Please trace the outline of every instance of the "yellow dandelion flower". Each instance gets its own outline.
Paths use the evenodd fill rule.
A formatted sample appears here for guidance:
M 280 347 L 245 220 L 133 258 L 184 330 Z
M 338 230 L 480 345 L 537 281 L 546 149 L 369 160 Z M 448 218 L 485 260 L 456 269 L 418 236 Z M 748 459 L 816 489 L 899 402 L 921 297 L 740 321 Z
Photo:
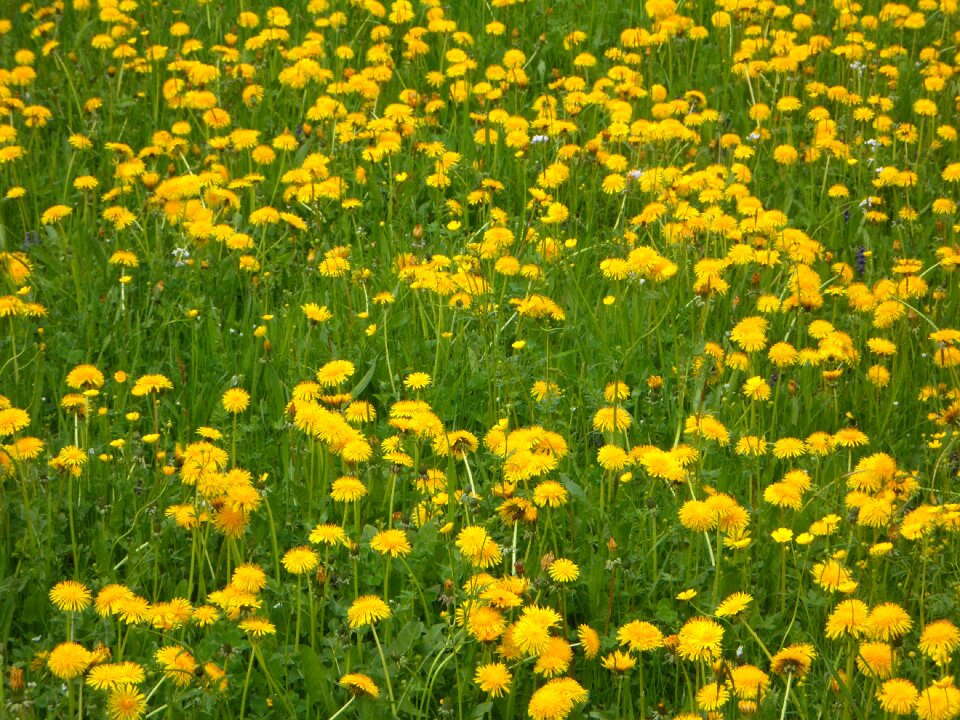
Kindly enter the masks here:
M 791 674 L 799 679 L 807 674 L 816 656 L 815 648 L 809 643 L 801 643 L 788 646 L 776 653 L 771 660 L 771 669 L 775 674 L 782 675 Z
M 69 680 L 82 674 L 87 668 L 91 661 L 91 653 L 82 646 L 74 642 L 63 642 L 52 650 L 46 660 L 50 672 L 58 678 L 64 680 Z
M 353 375 L 355 371 L 355 366 L 352 362 L 345 360 L 332 360 L 320 368 L 316 373 L 317 381 L 324 387 L 339 385 L 343 383 Z
M 412 547 L 404 531 L 397 529 L 389 529 L 377 533 L 370 541 L 370 547 L 382 555 L 389 555 L 394 558 L 399 557 L 405 557 L 412 552 Z
M 627 645 L 630 650 L 636 652 L 644 652 L 656 649 L 664 645 L 664 638 L 662 633 L 657 627 L 646 621 L 634 620 L 618 629 L 617 638 L 621 645 Z
M 431 383 L 431 378 L 427 373 L 421 372 L 415 372 L 408 375 L 404 380 L 404 386 L 409 389 L 416 390 L 420 390 L 428 387 Z
M 30 422 L 30 417 L 28 413 L 21 409 L 13 407 L 7 407 L 0 410 L 0 436 L 11 435 L 27 427 Z
M 270 621 L 262 617 L 250 617 L 241 621 L 237 626 L 242 630 L 257 638 L 268 635 L 272 635 L 276 634 L 276 628 Z
M 364 674 L 358 673 L 349 673 L 340 678 L 339 685 L 347 689 L 354 697 L 368 697 L 376 699 L 379 695 L 379 689 L 370 677 Z
M 127 685 L 136 685 L 144 681 L 145 675 L 143 667 L 137 663 L 128 661 L 117 663 L 110 663 L 97 665 L 91 669 L 85 680 L 86 684 L 96 689 L 103 690 L 110 690 Z
M 285 553 L 281 561 L 285 569 L 292 574 L 301 575 L 312 571 L 319 565 L 319 557 L 315 551 L 306 546 L 301 546 L 290 550 Z
M 60 610 L 71 612 L 82 611 L 91 605 L 91 592 L 81 583 L 71 580 L 58 582 L 50 591 L 49 596 L 52 603 Z
M 897 715 L 911 715 L 917 703 L 919 693 L 915 685 L 907 679 L 895 678 L 884 682 L 876 691 L 876 695 L 881 707 L 885 712 Z
M 951 654 L 960 644 L 960 631 L 950 620 L 937 620 L 924 626 L 920 636 L 919 646 L 922 652 L 938 664 L 944 665 L 949 663 Z
M 534 720 L 562 720 L 568 716 L 575 706 L 586 701 L 589 693 L 575 680 L 571 678 L 555 678 L 542 687 L 536 690 L 531 697 L 528 707 L 528 715 Z
M 246 391 L 241 388 L 235 387 L 227 390 L 222 397 L 222 405 L 226 411 L 232 414 L 237 414 L 246 410 L 249 406 L 250 396 Z
M 559 558 L 552 562 L 548 568 L 548 573 L 554 582 L 563 583 L 567 583 L 576 580 L 579 576 L 579 567 L 569 559 Z
M 604 668 L 619 674 L 625 673 L 632 669 L 636 664 L 636 658 L 627 653 L 617 650 L 602 658 L 601 663 Z
M 512 675 L 504 663 L 488 663 L 478 667 L 474 676 L 474 681 L 481 690 L 486 693 L 495 698 L 500 697 L 509 691 L 512 680 Z
M 141 720 L 147 708 L 147 697 L 131 685 L 121 685 L 111 691 L 107 701 L 107 712 L 111 720 Z
M 744 611 L 749 605 L 752 602 L 753 598 L 750 594 L 742 592 L 736 592 L 723 600 L 714 612 L 715 616 L 720 617 L 728 617 L 738 615 Z
M 348 609 L 348 621 L 351 628 L 356 629 L 369 625 L 373 625 L 381 620 L 391 617 L 392 613 L 389 607 L 381 598 L 371 595 L 366 595 L 357 598 Z
M 719 656 L 725 628 L 709 618 L 699 617 L 687 621 L 678 633 L 677 650 L 679 657 L 688 660 L 712 660 Z
M 600 648 L 600 639 L 598 633 L 588 625 L 582 624 L 577 627 L 577 634 L 581 644 L 584 654 L 587 659 L 592 659 L 597 656 Z

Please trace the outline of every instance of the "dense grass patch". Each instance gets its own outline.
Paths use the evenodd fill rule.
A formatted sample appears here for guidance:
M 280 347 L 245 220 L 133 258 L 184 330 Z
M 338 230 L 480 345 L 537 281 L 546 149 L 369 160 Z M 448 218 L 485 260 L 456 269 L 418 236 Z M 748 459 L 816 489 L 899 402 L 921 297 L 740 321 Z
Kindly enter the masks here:
M 956 0 L 893 3 L 815 2 L 485 2 L 300 0 L 275 6 L 256 0 L 59 0 L 4 9 L 0 32 L 0 718 L 634 718 L 958 718 L 958 593 L 960 342 Z

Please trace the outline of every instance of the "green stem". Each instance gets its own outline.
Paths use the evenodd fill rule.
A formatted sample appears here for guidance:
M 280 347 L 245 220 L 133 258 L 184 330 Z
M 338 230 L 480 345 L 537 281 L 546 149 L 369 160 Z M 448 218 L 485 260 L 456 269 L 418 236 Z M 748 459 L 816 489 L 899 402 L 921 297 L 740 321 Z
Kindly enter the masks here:
M 14 386 L 19 388 L 20 384 L 19 379 L 19 368 L 18 355 L 16 343 L 16 336 L 13 315 L 9 315 L 9 319 L 12 357 L 14 368 Z
M 616 705 L 617 718 L 621 718 L 621 699 L 623 683 L 623 679 L 621 677 L 617 683 L 617 691 L 616 700 L 615 707 Z
M 639 678 L 640 698 L 641 710 L 639 718 L 642 720 L 646 720 L 646 702 L 643 665 L 643 658 L 641 657 L 638 662 L 638 672 Z
M 245 714 L 247 694 L 248 692 L 255 657 L 252 646 L 251 651 L 242 691 L 240 712 L 239 716 L 239 720 L 244 720 Z
M 375 626 L 371 625 L 372 632 L 384 672 L 385 681 L 387 688 L 393 717 L 397 717 L 396 704 L 391 682 L 389 670 L 386 660 Z
M 76 535 L 73 502 L 73 492 L 74 476 L 70 472 L 68 482 L 68 509 L 69 525 L 74 568 L 74 578 L 79 579 L 79 559 Z
M 308 580 L 308 593 L 309 605 L 310 627 L 310 646 L 315 652 L 316 648 L 316 617 L 314 597 L 313 584 L 312 580 Z
M 401 557 L 401 561 L 406 569 L 416 589 L 422 605 L 424 613 L 424 620 L 429 626 L 430 620 L 430 613 L 429 606 L 424 595 L 422 588 L 415 574 L 408 564 L 405 559 Z
M 721 533 L 718 527 L 717 534 L 717 541 L 716 560 L 714 566 L 714 574 L 713 595 L 712 600 L 714 605 L 716 605 L 719 599 L 719 595 L 721 571 L 722 549 Z
M 274 556 L 274 560 L 275 578 L 279 586 L 280 582 L 280 561 L 275 522 L 269 500 L 264 494 L 263 501 L 267 511 L 268 520 L 270 531 L 271 548 Z
M 772 662 L 772 657 L 769 651 L 765 645 L 760 639 L 759 637 L 749 624 L 745 621 L 742 621 L 742 624 L 757 643 L 768 660 Z
M 299 647 L 301 624 L 301 616 L 302 594 L 301 592 L 302 576 L 298 574 L 297 578 L 296 589 L 296 611 L 295 634 L 294 647 L 295 645 L 295 652 L 299 652 Z
M 385 312 L 383 318 L 383 333 L 385 357 L 387 366 L 388 377 L 390 382 L 391 391 L 395 398 L 397 395 L 397 391 L 391 364 L 387 330 L 388 330 L 387 322 L 388 312 Z
M 231 460 L 234 466 L 237 466 L 237 457 L 236 453 L 237 443 L 237 414 L 233 413 L 231 438 L 232 442 L 231 449 Z
M 336 712 L 331 716 L 330 716 L 329 720 L 334 720 L 342 714 L 355 700 L 357 696 L 351 696 L 351 698 Z
M 792 679 L 792 672 L 788 674 L 787 684 L 785 690 L 784 699 L 780 715 L 780 720 L 784 720 L 786 713 L 787 706 L 791 687 Z
M 391 562 L 392 558 L 387 555 L 385 566 L 384 579 L 383 594 L 385 602 L 389 602 L 389 578 L 390 574 Z
M 280 687 L 270 671 L 269 667 L 265 661 L 258 645 L 253 644 L 252 647 L 257 660 L 270 688 L 280 701 L 288 717 L 295 717 L 296 713 L 288 701 L 284 692 Z

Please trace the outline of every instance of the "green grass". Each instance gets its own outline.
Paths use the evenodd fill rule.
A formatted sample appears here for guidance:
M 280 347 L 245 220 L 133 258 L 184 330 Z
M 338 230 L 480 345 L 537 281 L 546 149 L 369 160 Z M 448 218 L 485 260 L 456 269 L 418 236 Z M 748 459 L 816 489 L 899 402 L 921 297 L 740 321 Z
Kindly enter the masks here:
M 886 6 L 541 2 L 410 6 L 316 0 L 291 4 L 286 15 L 261 2 L 138 3 L 73 1 L 7 9 L 0 52 L 0 717 L 277 717 L 628 718 L 952 718 L 960 715 L 957 545 L 960 301 L 957 280 L 956 10 L 949 2 Z M 648 646 L 631 639 L 635 620 L 651 624 Z

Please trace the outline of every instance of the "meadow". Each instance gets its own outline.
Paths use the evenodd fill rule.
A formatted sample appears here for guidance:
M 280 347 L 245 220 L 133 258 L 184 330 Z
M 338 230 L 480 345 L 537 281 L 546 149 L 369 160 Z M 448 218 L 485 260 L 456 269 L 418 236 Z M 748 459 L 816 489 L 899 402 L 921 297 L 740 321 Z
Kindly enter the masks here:
M 676 0 L 612 3 L 589 0 L 297 0 L 275 5 L 257 0 L 26 0 L 0 13 L 0 719 L 529 718 L 949 720 L 960 716 L 960 378 L 958 1 Z

